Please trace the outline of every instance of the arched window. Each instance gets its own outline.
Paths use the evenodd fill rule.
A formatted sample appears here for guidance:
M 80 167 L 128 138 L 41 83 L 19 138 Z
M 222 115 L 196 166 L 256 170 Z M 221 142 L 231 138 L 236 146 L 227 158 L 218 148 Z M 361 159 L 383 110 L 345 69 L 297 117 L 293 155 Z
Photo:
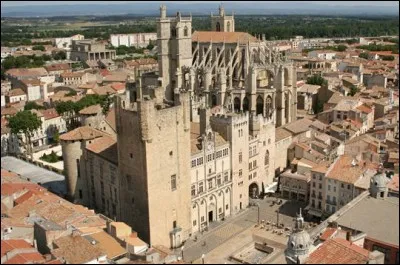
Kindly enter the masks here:
M 268 96 L 266 100 L 266 116 L 269 117 L 272 112 L 272 100 L 271 96 Z
M 267 149 L 265 156 L 265 165 L 269 165 L 269 152 Z
M 243 100 L 243 105 L 242 107 L 244 112 L 249 111 L 249 101 L 247 97 L 246 96 Z
M 184 31 L 184 35 L 185 37 L 188 36 L 188 28 L 189 27 L 185 26 Z
M 227 23 L 227 32 L 228 32 L 232 31 L 230 29 L 231 25 L 229 21 Z
M 234 110 L 235 112 L 239 112 L 240 110 L 240 103 L 241 103 L 239 98 L 237 97 L 235 97 L 234 100 Z
M 221 31 L 220 27 L 220 23 L 218 21 L 216 24 L 216 31 L 219 32 Z
M 172 37 L 176 37 L 176 28 L 172 28 L 171 31 L 171 35 Z
M 261 96 L 260 95 L 257 97 L 256 104 L 256 112 L 257 116 L 259 114 L 263 114 L 264 108 L 263 100 Z

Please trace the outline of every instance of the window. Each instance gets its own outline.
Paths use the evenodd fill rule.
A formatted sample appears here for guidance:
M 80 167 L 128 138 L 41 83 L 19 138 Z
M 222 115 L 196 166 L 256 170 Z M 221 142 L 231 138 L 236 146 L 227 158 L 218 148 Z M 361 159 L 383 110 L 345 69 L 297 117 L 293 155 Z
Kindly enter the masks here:
M 319 179 L 321 182 L 322 179 L 322 175 L 319 175 Z
M 199 187 L 198 191 L 199 189 L 199 193 L 203 193 L 204 187 L 203 189 L 204 184 L 205 183 L 201 182 L 199 183 Z
M 228 182 L 229 181 L 229 177 L 228 172 L 225 172 L 224 175 L 224 182 Z
M 201 222 L 204 222 L 204 216 L 201 217 Z
M 175 221 L 173 221 L 173 228 L 174 230 L 177 226 L 177 222 Z
M 249 175 L 249 180 L 253 179 L 252 178 L 252 174 Z
M 252 163 L 250 161 L 249 166 L 249 170 L 253 169 L 252 168 Z
M 239 173 L 239 177 L 242 177 L 242 170 L 240 168 Z
M 257 150 L 256 146 L 253 146 L 253 155 L 256 155 L 257 151 Z
M 252 154 L 252 147 L 249 147 L 249 155 L 251 158 Z
M 257 161 L 255 159 L 253 162 L 253 168 L 256 168 L 257 164 Z
M 269 152 L 267 149 L 265 156 L 265 165 L 269 165 Z
M 242 152 L 239 152 L 239 163 L 243 162 L 242 161 Z
M 314 181 L 313 183 L 313 187 L 315 188 L 316 187 L 316 183 Z
M 80 178 L 80 170 L 79 159 L 76 159 L 77 169 L 77 177 Z
M 176 175 L 172 175 L 171 178 L 171 189 L 172 191 L 176 190 L 176 183 L 177 185 L 176 180 Z
M 189 27 L 185 26 L 184 31 L 184 35 L 185 37 L 188 36 L 188 28 Z
M 333 189 L 334 192 L 336 192 L 336 186 L 334 186 Z
M 222 213 L 222 208 L 220 206 L 219 210 L 219 213 Z
M 196 159 L 192 160 L 192 167 L 195 167 L 196 165 Z
M 328 186 L 328 191 L 332 190 L 331 189 L 331 186 L 329 184 Z
M 221 179 L 221 175 L 220 173 L 217 177 L 217 183 L 219 187 L 222 183 Z
M 195 185 L 192 185 L 191 188 L 191 195 L 194 196 L 196 195 L 196 189 Z
M 131 152 L 130 154 L 130 158 L 133 158 L 133 154 Z
M 209 179 L 208 184 L 208 188 L 211 189 L 212 189 L 213 185 L 211 184 L 213 184 L 211 179 L 210 181 Z
M 203 163 L 203 157 L 199 158 L 197 160 L 197 165 L 202 165 Z
M 348 184 L 347 187 L 347 189 L 351 190 L 350 189 L 350 184 Z
M 322 189 L 322 185 L 323 184 L 319 183 L 319 189 Z
M 342 182 L 341 187 L 342 188 L 344 188 L 344 184 Z
M 256 178 L 257 174 L 257 172 L 254 172 L 253 174 L 253 178 Z
M 316 175 L 314 173 L 313 175 L 313 179 L 316 179 Z
M 176 28 L 172 28 L 171 31 L 171 35 L 172 37 L 176 37 Z
M 193 226 L 196 226 L 197 223 L 195 219 L 193 222 Z
M 228 210 L 229 206 L 230 205 L 226 204 L 226 210 Z

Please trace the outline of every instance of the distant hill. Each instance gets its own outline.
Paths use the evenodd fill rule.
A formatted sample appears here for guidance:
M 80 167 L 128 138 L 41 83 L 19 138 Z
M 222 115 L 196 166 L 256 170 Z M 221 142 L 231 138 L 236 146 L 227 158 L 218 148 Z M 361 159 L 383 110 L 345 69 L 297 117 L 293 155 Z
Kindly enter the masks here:
M 244 1 L 242 2 L 224 2 L 225 12 L 229 14 L 233 11 L 237 14 L 242 15 L 251 14 L 268 15 L 326 15 L 347 16 L 351 15 L 374 16 L 399 16 L 399 10 L 390 6 L 369 6 L 365 4 L 356 6 L 343 6 L 339 5 L 333 6 L 328 6 L 324 4 L 299 2 L 282 2 L 278 3 L 264 2 L 259 2 L 252 4 Z M 130 14 L 147 16 L 158 15 L 161 2 L 138 2 L 104 5 L 106 4 L 94 4 L 70 5 L 51 5 L 49 1 L 49 5 L 39 5 L 6 7 L 2 6 L 1 11 L 1 17 L 37 17 L 91 15 L 97 16 Z M 166 3 L 168 15 L 174 15 L 179 10 L 184 16 L 190 12 L 194 15 L 208 15 L 210 12 L 217 13 L 218 7 L 218 3 L 196 3 L 176 2 L 172 3 L 162 2 Z

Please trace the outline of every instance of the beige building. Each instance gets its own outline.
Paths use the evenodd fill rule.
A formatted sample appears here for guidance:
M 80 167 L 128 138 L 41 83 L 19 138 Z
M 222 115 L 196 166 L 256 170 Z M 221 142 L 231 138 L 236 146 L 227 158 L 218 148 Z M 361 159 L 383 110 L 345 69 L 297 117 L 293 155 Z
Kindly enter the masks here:
M 26 101 L 27 100 L 27 96 L 25 92 L 21 89 L 20 88 L 16 88 L 9 91 L 6 96 L 6 102 L 9 103 L 13 103 L 22 101 Z
M 71 196 L 79 203 L 94 203 L 103 210 L 113 213 L 113 202 L 117 203 L 116 215 L 118 219 L 127 223 L 148 243 L 174 248 L 180 247 L 183 242 L 216 221 L 239 212 L 248 206 L 250 198 L 258 198 L 263 185 L 273 184 L 275 175 L 275 127 L 296 120 L 297 99 L 293 64 L 247 33 L 231 31 L 195 32 L 192 36 L 191 17 L 182 17 L 179 11 L 175 18 L 167 18 L 165 5 L 160 7 L 160 17 L 157 21 L 158 53 L 158 74 L 138 72 L 134 79 L 128 77 L 125 95 L 116 95 L 114 122 L 107 114 L 106 122 L 100 122 L 98 128 L 81 127 L 62 136 L 63 150 L 66 172 Z M 97 143 L 108 150 L 114 145 L 111 139 L 105 140 L 102 126 L 106 123 L 116 130 L 117 154 L 117 163 L 105 162 L 106 156 L 100 155 L 102 148 L 93 147 Z M 119 188 L 111 183 L 111 178 L 103 180 L 103 191 L 95 163 L 117 167 Z M 88 170 L 89 162 L 81 158 L 84 151 L 88 157 L 93 157 L 93 170 Z M 90 188 L 91 177 L 93 171 L 94 188 Z M 87 175 L 78 177 L 78 168 Z M 287 144 L 289 137 L 284 137 L 283 149 Z M 120 200 L 114 198 L 115 188 Z
M 90 61 L 97 61 L 103 59 L 116 59 L 116 50 L 110 50 L 106 49 L 105 44 L 88 39 L 85 40 L 72 40 L 72 46 L 71 50 L 70 59 L 74 61 L 83 61 L 81 62 Z

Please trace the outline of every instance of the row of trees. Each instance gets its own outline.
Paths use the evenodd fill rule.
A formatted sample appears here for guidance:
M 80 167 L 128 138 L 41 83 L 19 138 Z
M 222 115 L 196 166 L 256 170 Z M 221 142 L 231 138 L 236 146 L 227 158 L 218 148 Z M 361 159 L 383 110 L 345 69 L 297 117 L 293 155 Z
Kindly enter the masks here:
M 399 53 L 399 49 L 398 42 L 397 44 L 391 45 L 372 44 L 366 45 L 361 45 L 356 48 L 367 50 L 370 51 L 392 51 L 392 53 L 397 54 Z
M 399 35 L 399 23 L 398 18 L 377 19 L 369 18 L 354 18 L 299 16 L 241 16 L 237 15 L 235 19 L 236 30 L 253 34 L 265 34 L 268 40 L 287 39 L 300 34 L 306 38 L 337 37 L 374 36 L 381 36 L 386 34 L 393 35 Z M 144 32 L 156 32 L 156 22 L 154 18 L 131 18 L 135 25 L 111 25 L 87 27 L 79 30 L 43 30 L 39 31 L 37 26 L 12 26 L 2 23 L 1 42 L 2 46 L 8 46 L 12 44 L 24 42 L 27 46 L 32 38 L 56 38 L 81 34 L 88 38 L 110 39 L 110 34 L 120 34 Z M 209 16 L 204 17 L 193 17 L 193 30 L 209 30 L 211 22 Z M 349 40 L 348 44 L 356 43 Z

